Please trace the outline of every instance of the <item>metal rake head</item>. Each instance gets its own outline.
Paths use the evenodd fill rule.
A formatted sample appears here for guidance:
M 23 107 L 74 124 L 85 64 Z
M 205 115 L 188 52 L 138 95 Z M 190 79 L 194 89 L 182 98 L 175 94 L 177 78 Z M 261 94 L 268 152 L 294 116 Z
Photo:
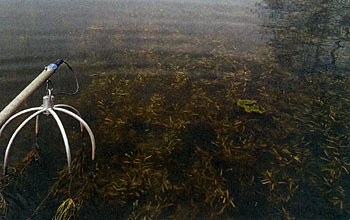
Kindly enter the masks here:
M 59 117 L 56 112 L 61 112 L 74 118 L 80 122 L 80 128 L 83 135 L 84 127 L 88 133 L 90 137 L 92 148 L 92 160 L 96 159 L 95 158 L 95 150 L 96 148 L 95 139 L 92 131 L 86 122 L 82 119 L 78 110 L 73 107 L 69 105 L 61 104 L 54 105 L 54 98 L 51 93 L 51 90 L 48 90 L 48 95 L 43 97 L 43 105 L 39 107 L 36 107 L 23 110 L 15 114 L 8 119 L 3 125 L 0 129 L 0 136 L 7 125 L 14 119 L 26 113 L 35 112 L 25 119 L 17 128 L 11 137 L 7 146 L 4 159 L 3 172 L 6 176 L 8 163 L 8 158 L 10 151 L 11 146 L 15 138 L 22 128 L 32 119 L 36 116 L 36 124 L 35 133 L 38 137 L 39 129 L 39 115 L 42 114 L 48 115 L 52 115 L 56 122 L 60 130 L 63 140 L 65 147 L 69 172 L 70 173 L 72 172 L 71 161 L 71 156 L 69 144 L 67 136 L 63 125 Z

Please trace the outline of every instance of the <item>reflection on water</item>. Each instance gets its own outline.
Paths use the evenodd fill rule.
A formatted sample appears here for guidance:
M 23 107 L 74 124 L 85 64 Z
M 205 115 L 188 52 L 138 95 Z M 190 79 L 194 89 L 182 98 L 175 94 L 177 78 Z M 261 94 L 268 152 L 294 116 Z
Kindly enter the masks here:
M 266 31 L 272 36 L 270 43 L 277 60 L 282 66 L 289 70 L 304 73 L 316 71 L 339 71 L 350 70 L 348 65 L 350 50 L 350 33 L 349 12 L 350 4 L 346 1 L 338 1 L 330 0 L 311 2 L 301 0 L 279 1 L 267 0 L 259 6 L 265 9 L 270 18 L 265 27 Z
M 245 51 L 253 50 L 259 42 L 260 36 L 258 32 L 258 20 L 256 16 L 249 12 L 249 7 L 253 5 L 255 1 L 233 1 L 227 0 L 214 3 L 210 1 L 146 1 L 142 0 L 126 1 L 54 1 L 16 1 L 0 1 L 0 80 L 7 85 L 1 85 L 7 88 L 2 91 L 4 95 L 0 99 L 0 108 L 4 107 L 19 91 L 13 88 L 22 88 L 41 71 L 43 67 L 61 57 L 68 60 L 78 72 L 90 74 L 97 70 L 113 68 L 117 66 L 145 65 L 146 56 L 134 57 L 132 63 L 127 59 L 129 52 L 135 50 L 147 52 L 209 54 L 216 46 L 214 42 L 225 42 L 229 50 L 236 54 Z M 69 74 L 64 76 L 54 76 L 55 81 L 69 81 Z
M 94 63 L 104 60 L 114 53 L 128 49 L 149 49 L 178 51 L 181 47 L 185 51 L 187 42 L 196 39 L 200 41 L 210 39 L 215 40 L 231 37 L 232 46 L 246 50 L 252 47 L 258 38 L 257 27 L 257 20 L 249 13 L 248 8 L 255 1 L 222 1 L 214 3 L 210 1 L 147 1 L 135 0 L 133 1 L 73 1 L 23 1 L 1 1 L 0 6 L 0 32 L 1 36 L 0 43 L 0 48 L 2 52 L 0 56 L 1 69 L 5 72 L 11 70 L 21 71 L 26 68 L 40 67 L 49 60 L 54 60 L 58 57 L 70 58 L 79 65 Z M 113 59 L 107 61 L 113 63 Z
M 278 219 L 346 218 L 350 212 L 349 187 L 349 104 L 350 80 L 345 72 L 349 70 L 349 5 L 336 1 L 271 0 L 255 1 L 232 0 L 214 1 L 207 0 L 175 1 L 171 0 L 93 1 L 15 1 L 0 1 L 0 73 L 2 93 L 0 107 L 4 105 L 46 65 L 60 57 L 67 58 L 82 75 L 83 89 L 80 97 L 57 97 L 60 101 L 77 107 L 96 133 L 98 145 L 96 164 L 87 159 L 85 139 L 79 137 L 77 124 L 62 116 L 70 136 L 74 161 L 73 176 L 66 175 L 64 151 L 57 128 L 52 120 L 42 120 L 43 132 L 37 140 L 33 136 L 34 125 L 30 125 L 20 135 L 12 153 L 12 172 L 9 178 L 1 179 L 4 199 L 0 200 L 0 214 L 4 214 L 6 200 L 9 219 L 28 218 L 38 206 L 33 219 L 48 219 L 55 215 L 79 216 L 84 219 L 201 219 L 209 218 Z M 73 90 L 71 75 L 60 72 L 53 77 L 57 90 Z M 24 107 L 40 105 L 42 94 L 35 94 Z M 0 141 L 4 147 L 16 124 L 9 127 Z M 40 203 L 47 194 L 49 199 Z

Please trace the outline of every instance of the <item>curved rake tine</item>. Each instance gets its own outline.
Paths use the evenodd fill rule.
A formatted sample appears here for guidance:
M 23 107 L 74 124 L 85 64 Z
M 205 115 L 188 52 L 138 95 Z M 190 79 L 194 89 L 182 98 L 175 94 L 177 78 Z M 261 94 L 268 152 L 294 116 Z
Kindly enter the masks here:
M 38 137 L 39 133 L 39 115 L 36 116 L 35 132 L 35 136 Z M 43 105 L 40 106 L 43 108 Z
M 20 126 L 16 129 L 11 138 L 6 149 L 4 160 L 4 164 L 3 171 L 4 175 L 6 175 L 7 171 L 8 158 L 11 146 L 16 136 L 19 132 L 31 119 L 45 111 L 45 110 L 41 108 L 42 109 L 38 111 L 29 116 L 27 119 L 22 122 Z
M 70 109 L 74 112 L 81 118 L 80 112 L 75 108 L 72 106 L 64 104 L 58 104 L 53 106 L 56 107 L 66 108 Z M 80 123 L 80 127 L 81 135 L 83 138 L 84 134 L 84 128 L 81 122 Z
M 8 119 L 2 126 L 0 130 L 0 137 L 2 133 L 5 128 L 11 121 L 17 117 L 18 117 L 23 114 L 33 111 L 37 111 L 42 109 L 42 107 L 35 107 L 33 108 L 28 109 L 24 110 L 23 110 L 15 114 Z
M 76 119 L 84 126 L 88 133 L 90 137 L 92 148 L 92 160 L 96 159 L 95 158 L 95 150 L 96 148 L 95 139 L 92 131 L 86 122 L 81 118 L 77 115 L 65 109 L 61 108 L 54 107 L 53 109 L 64 113 L 71 116 L 72 117 Z
M 36 118 L 35 132 L 35 136 L 38 137 L 39 133 L 39 115 L 37 115 Z
M 58 126 L 61 132 L 65 147 L 66 151 L 68 167 L 69 171 L 68 169 L 69 175 L 72 171 L 71 164 L 71 155 L 68 140 L 65 130 L 61 121 L 57 114 L 50 108 L 47 109 L 47 110 L 54 118 L 55 119 Z

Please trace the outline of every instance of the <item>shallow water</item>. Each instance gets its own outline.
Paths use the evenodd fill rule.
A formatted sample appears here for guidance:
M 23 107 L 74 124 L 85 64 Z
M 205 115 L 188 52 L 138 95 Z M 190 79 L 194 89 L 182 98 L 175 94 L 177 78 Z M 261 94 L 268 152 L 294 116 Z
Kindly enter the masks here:
M 0 59 L 2 72 L 13 71 L 21 72 L 26 69 L 39 68 L 58 57 L 63 57 L 70 60 L 78 65 L 89 65 L 100 61 L 97 57 L 107 57 L 111 54 L 128 48 L 137 49 L 150 47 L 165 50 L 177 50 L 185 45 L 187 39 L 192 38 L 205 39 L 207 34 L 217 37 L 230 36 L 238 41 L 249 40 L 246 44 L 238 46 L 245 50 L 252 47 L 251 42 L 255 42 L 259 37 L 256 17 L 249 12 L 249 8 L 255 1 L 223 1 L 216 3 L 209 1 L 168 1 L 58 1 L 2 1 L 0 9 L 1 19 L 1 39 L 0 46 L 1 54 Z M 171 36 L 177 33 L 186 34 L 179 42 Z M 118 37 L 122 37 L 123 45 L 116 44 Z
M 200 47 L 190 45 L 194 41 L 201 43 L 213 40 L 230 39 L 230 49 L 238 52 L 253 50 L 260 42 L 262 36 L 259 32 L 259 20 L 256 15 L 250 12 L 250 7 L 254 5 L 254 1 L 221 1 L 217 3 L 210 1 L 144 1 L 140 0 L 132 1 L 76 1 L 0 1 L 0 72 L 0 78 L 4 88 L 0 106 L 3 107 L 20 91 L 13 88 L 23 88 L 31 80 L 42 71 L 43 67 L 60 58 L 64 58 L 71 63 L 80 74 L 91 74 L 115 66 L 134 65 L 128 60 L 114 56 L 126 50 L 150 50 L 181 53 L 211 53 L 205 43 Z M 63 73 L 59 76 L 53 76 L 54 80 L 71 79 Z M 141 57 L 137 62 L 143 62 Z
M 349 71 L 350 19 L 348 13 L 350 6 L 348 2 L 330 1 L 314 4 L 299 0 L 282 1 L 234 0 L 213 1 L 209 0 L 176 1 L 170 0 L 134 0 L 130 1 L 112 0 L 85 1 L 81 0 L 71 1 L 44 0 L 34 1 L 5 0 L 0 2 L 0 85 L 1 90 L 0 105 L 1 109 L 47 65 L 59 58 L 65 58 L 79 74 L 83 92 L 88 90 L 89 76 L 106 72 L 147 70 L 156 71 L 167 74 L 164 67 L 174 65 L 176 70 L 192 69 L 190 64 L 192 60 L 211 58 L 213 56 L 235 58 L 248 64 L 243 68 L 251 68 L 254 74 L 247 80 L 249 93 L 245 95 L 254 97 L 254 77 L 258 78 L 263 69 L 261 63 L 276 66 L 282 71 L 288 72 L 297 79 L 304 79 L 315 73 L 329 72 L 339 76 Z M 24 157 L 37 142 L 40 147 L 42 156 L 38 165 L 30 168 L 31 173 L 23 178 L 27 187 L 20 184 L 12 186 L 8 195 L 9 205 L 9 219 L 29 218 L 35 208 L 45 196 L 49 187 L 54 181 L 56 174 L 66 163 L 58 130 L 52 120 L 41 117 L 43 130 L 38 139 L 34 137 L 32 123 L 17 139 L 10 160 L 12 164 Z M 63 67 L 52 79 L 56 90 L 73 91 L 75 86 L 72 75 Z M 236 68 L 229 67 L 211 68 L 203 64 L 192 72 L 206 75 L 235 72 Z M 30 98 L 25 107 L 41 105 L 41 96 L 45 94 L 44 86 Z M 45 208 L 35 219 L 49 219 L 58 207 L 51 203 L 52 207 Z M 276 84 L 285 91 L 294 91 L 300 84 L 285 85 L 276 79 Z M 5 146 L 11 132 L 15 128 L 14 124 L 0 141 L 1 146 Z M 113 215 L 105 210 L 95 215 L 111 220 Z M 69 124 L 67 130 L 78 130 L 76 123 L 65 118 Z M 322 82 L 314 87 L 324 89 Z M 94 115 L 83 115 L 89 121 Z M 343 211 L 339 216 L 344 217 L 348 215 Z M 183 63 L 176 61 L 177 56 Z M 255 65 L 248 62 L 260 63 Z

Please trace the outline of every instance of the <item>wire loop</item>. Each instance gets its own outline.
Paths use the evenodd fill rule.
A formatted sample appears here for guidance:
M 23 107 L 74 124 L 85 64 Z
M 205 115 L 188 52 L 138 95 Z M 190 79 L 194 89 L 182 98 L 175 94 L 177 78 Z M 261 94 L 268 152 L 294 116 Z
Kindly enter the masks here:
M 72 67 L 65 61 L 63 59 L 63 62 L 69 69 L 74 75 L 74 76 L 76 87 L 75 91 L 71 93 L 64 92 L 60 92 L 52 93 L 52 95 L 61 95 L 72 96 L 78 93 L 80 88 L 79 82 L 77 76 L 77 75 L 74 71 Z M 47 83 L 46 90 L 49 91 L 49 90 L 53 91 L 54 87 L 53 89 L 53 84 L 51 80 L 49 79 L 48 78 Z

